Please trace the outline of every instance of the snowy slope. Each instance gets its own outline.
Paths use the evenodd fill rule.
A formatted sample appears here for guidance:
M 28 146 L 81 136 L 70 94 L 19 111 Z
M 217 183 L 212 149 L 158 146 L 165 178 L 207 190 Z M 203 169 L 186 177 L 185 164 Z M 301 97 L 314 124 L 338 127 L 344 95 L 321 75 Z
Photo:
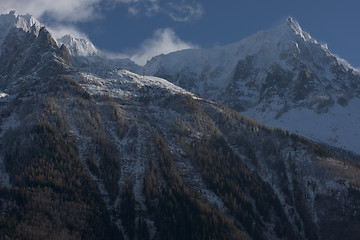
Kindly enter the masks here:
M 277 127 L 296 133 L 313 140 L 326 143 L 333 146 L 360 153 L 360 147 L 359 143 L 360 135 L 360 127 L 359 123 L 360 119 L 360 98 L 353 98 L 346 107 L 336 104 L 325 114 L 320 114 L 306 108 L 292 109 L 282 115 L 278 118 L 272 118 L 272 116 L 268 116 L 266 112 L 262 113 L 252 109 L 243 113 L 253 119 L 261 119 L 264 124 L 268 126 Z
M 318 209 L 318 205 L 322 196 L 328 196 L 334 192 L 340 195 L 350 186 L 348 180 L 342 182 L 343 177 L 331 175 L 327 169 L 336 165 L 336 171 L 346 171 L 349 179 L 358 180 L 357 169 L 333 158 L 313 157 L 304 145 L 297 145 L 296 141 L 284 131 L 275 129 L 271 130 L 251 120 L 247 119 L 216 103 L 199 98 L 195 95 L 160 78 L 139 75 L 125 70 L 109 70 L 103 71 L 79 71 L 76 80 L 95 100 L 101 112 L 102 125 L 105 130 L 106 135 L 115 146 L 121 155 L 121 173 L 134 180 L 134 196 L 137 202 L 136 210 L 143 214 L 147 212 L 146 199 L 143 194 L 143 177 L 146 171 L 146 160 L 149 156 L 145 146 L 152 142 L 149 131 L 160 131 L 169 145 L 172 153 L 176 158 L 175 164 L 177 170 L 188 186 L 196 190 L 208 201 L 224 212 L 229 212 L 228 207 L 223 203 L 225 198 L 211 189 L 197 168 L 189 158 L 189 153 L 182 144 L 187 142 L 193 144 L 199 140 L 203 145 L 211 131 L 208 124 L 216 128 L 215 132 L 223 137 L 227 144 L 241 157 L 242 161 L 256 171 L 262 179 L 271 184 L 281 203 L 292 226 L 300 217 L 300 211 L 283 191 L 283 177 L 277 177 L 287 175 L 286 183 L 292 195 L 301 190 L 301 196 L 305 196 L 305 203 L 301 209 L 310 209 L 310 218 L 316 226 L 326 214 Z M 112 111 L 106 110 L 108 101 L 114 101 L 128 126 L 123 138 L 117 134 L 116 125 L 112 119 Z M 188 109 L 186 103 L 182 101 L 183 95 L 192 97 L 195 111 Z M 109 210 L 115 212 L 121 200 L 119 196 L 114 203 L 107 202 Z M 151 234 L 155 234 L 156 227 L 150 217 L 148 221 L 152 227 Z M 107 190 L 101 185 L 102 193 L 107 197 Z M 284 169 L 279 170 L 279 162 L 284 162 Z M 180 125 L 187 133 L 178 133 Z M 89 140 L 85 145 L 92 146 L 93 142 Z M 87 139 L 79 135 L 79 142 Z M 117 223 L 120 229 L 123 224 L 119 220 Z M 271 234 L 270 224 L 266 234 Z M 120 177 L 119 182 L 124 182 L 124 177 Z M 82 132 L 79 128 L 75 133 Z M 102 179 L 97 179 L 100 185 Z M 296 196 L 297 201 L 302 198 Z M 301 233 L 306 240 L 305 233 Z M 201 116 L 192 116 L 199 113 Z M 294 182 L 300 182 L 299 186 Z
M 113 70 L 104 75 L 98 73 L 80 72 L 81 81 L 80 79 L 79 83 L 88 91 L 93 95 L 107 95 L 113 98 L 126 99 L 139 97 L 143 94 L 142 90 L 145 89 L 150 90 L 154 92 L 158 91 L 162 93 L 162 97 L 165 97 L 165 94 L 181 94 L 190 95 L 196 98 L 196 95 L 193 94 L 163 79 L 157 77 L 149 76 L 141 76 L 137 74 L 130 72 L 126 70 Z M 151 94 L 148 91 L 147 94 Z

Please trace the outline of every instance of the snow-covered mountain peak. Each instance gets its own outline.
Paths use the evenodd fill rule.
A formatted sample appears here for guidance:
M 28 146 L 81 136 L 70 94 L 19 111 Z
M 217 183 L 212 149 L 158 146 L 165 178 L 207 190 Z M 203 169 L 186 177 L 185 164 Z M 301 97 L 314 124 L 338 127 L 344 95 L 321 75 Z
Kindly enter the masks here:
M 1 44 L 8 33 L 13 27 L 20 29 L 26 32 L 30 32 L 35 34 L 37 37 L 42 26 L 40 22 L 30 15 L 29 14 L 23 15 L 18 14 L 16 11 L 11 11 L 7 14 L 1 14 L 0 17 L 0 44 Z
M 30 15 L 28 14 L 24 15 L 17 15 L 16 19 L 17 19 L 16 23 L 15 24 L 16 27 L 21 29 L 27 32 L 34 32 L 38 33 L 42 25 L 39 21 Z
M 92 42 L 87 39 L 83 38 L 77 38 L 68 34 L 56 40 L 60 44 L 58 45 L 64 44 L 69 50 L 71 55 L 78 56 L 92 56 L 101 54 L 101 52 L 94 46 Z
M 288 17 L 285 22 L 286 23 L 275 29 L 271 31 L 277 34 L 286 40 L 294 40 L 300 36 L 304 41 L 310 41 L 308 42 L 318 43 L 315 39 L 311 37 L 309 33 L 305 32 L 301 27 L 299 23 L 292 17 Z
M 290 63 L 293 59 L 304 55 L 311 56 L 310 52 L 316 51 L 319 56 L 325 55 L 323 50 L 327 51 L 329 50 L 322 49 L 318 42 L 300 27 L 299 23 L 291 17 L 288 17 L 283 24 L 273 29 L 258 32 L 247 38 L 235 43 L 211 49 L 190 49 L 155 57 L 145 66 L 147 72 L 151 74 L 159 74 L 164 77 L 168 75 L 173 75 L 182 70 L 182 74 L 202 76 L 205 81 L 209 81 L 216 86 L 215 89 L 224 87 L 232 76 L 233 72 L 239 60 L 243 60 L 250 56 L 255 57 L 251 66 L 255 68 L 264 69 L 269 68 L 275 64 L 286 65 Z M 202 93 L 195 90 L 198 94 Z
M 16 11 L 11 11 L 7 14 L 0 15 L 0 46 L 11 29 L 15 27 L 15 28 L 20 29 L 26 32 L 35 34 L 38 37 L 40 30 L 44 25 L 37 20 L 29 14 L 23 15 L 18 14 Z M 64 44 L 69 50 L 71 55 L 80 56 L 89 56 L 100 55 L 101 53 L 88 39 L 82 38 L 74 37 L 68 34 L 58 39 L 57 40 L 58 45 Z

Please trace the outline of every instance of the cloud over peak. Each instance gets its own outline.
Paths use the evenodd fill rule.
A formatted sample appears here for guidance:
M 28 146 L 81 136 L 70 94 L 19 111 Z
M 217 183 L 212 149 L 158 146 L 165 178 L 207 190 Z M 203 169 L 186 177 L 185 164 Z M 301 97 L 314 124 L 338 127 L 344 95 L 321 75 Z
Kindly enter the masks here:
M 171 28 L 166 28 L 162 29 L 159 29 L 154 32 L 153 37 L 145 40 L 141 45 L 141 46 L 130 58 L 138 64 L 143 65 L 149 60 L 153 57 L 162 54 L 166 54 L 177 51 L 192 48 L 196 48 L 197 46 L 193 44 L 184 41 L 179 38 Z
M 158 29 L 154 32 L 152 37 L 145 40 L 142 43 L 136 50 L 128 51 L 125 53 L 114 53 L 108 52 L 104 54 L 110 58 L 128 58 L 140 65 L 145 65 L 147 61 L 152 59 L 154 57 L 162 54 L 166 54 L 177 51 L 194 48 L 198 48 L 198 46 L 188 42 L 186 42 L 179 38 L 174 31 L 170 28 L 162 28 Z

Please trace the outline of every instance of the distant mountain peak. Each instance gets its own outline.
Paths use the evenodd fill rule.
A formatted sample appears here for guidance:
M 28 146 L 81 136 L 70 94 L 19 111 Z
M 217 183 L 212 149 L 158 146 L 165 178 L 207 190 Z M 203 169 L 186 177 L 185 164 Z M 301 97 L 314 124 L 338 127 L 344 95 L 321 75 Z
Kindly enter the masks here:
M 56 40 L 60 44 L 58 45 L 64 44 L 69 50 L 71 55 L 78 56 L 90 56 L 99 55 L 101 52 L 94 46 L 92 42 L 87 39 L 74 37 L 68 34 Z
M 0 16 L 4 21 L 2 25 L 3 25 L 7 24 L 9 28 L 14 26 L 23 30 L 27 32 L 30 32 L 36 30 L 37 30 L 37 33 L 43 25 L 36 19 L 31 15 L 30 14 L 26 14 L 22 15 L 17 12 L 14 9 L 7 14 L 1 15 Z
M 10 30 L 15 27 L 16 28 L 21 29 L 26 32 L 30 32 L 38 36 L 40 30 L 43 25 L 37 20 L 29 14 L 23 15 L 18 14 L 14 9 L 7 14 L 0 14 L 0 45 Z
M 38 36 L 41 28 L 45 26 L 42 24 L 30 14 L 21 15 L 17 11 L 13 10 L 6 14 L 0 14 L 0 46 L 4 39 L 12 28 L 20 29 L 26 32 L 32 33 Z M 56 40 L 59 46 L 59 47 L 63 44 L 68 48 L 71 55 L 78 56 L 88 56 L 101 55 L 101 51 L 96 48 L 91 41 L 85 38 L 80 38 L 72 36 L 68 34 Z

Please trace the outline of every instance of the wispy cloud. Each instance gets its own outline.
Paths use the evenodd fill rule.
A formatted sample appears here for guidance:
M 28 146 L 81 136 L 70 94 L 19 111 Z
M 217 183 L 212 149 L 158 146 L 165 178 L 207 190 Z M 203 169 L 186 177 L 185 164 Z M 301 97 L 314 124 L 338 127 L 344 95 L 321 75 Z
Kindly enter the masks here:
M 129 13 L 134 16 L 139 14 L 139 10 L 137 8 L 133 7 L 129 7 L 128 10 Z
M 173 3 L 168 3 L 167 5 L 170 10 L 171 11 L 167 11 L 169 16 L 175 21 L 182 22 L 187 22 L 197 18 L 201 17 L 204 11 L 202 5 L 198 4 L 194 5 L 185 4 Z
M 177 51 L 187 49 L 193 48 L 197 48 L 197 46 L 191 43 L 181 40 L 175 33 L 171 28 L 160 29 L 156 30 L 151 38 L 145 40 L 138 49 L 127 54 L 121 54 L 107 53 L 108 56 L 114 58 L 129 58 L 135 62 L 140 65 L 144 65 L 150 59 L 161 54 L 166 54 Z
M 72 22 L 85 21 L 96 18 L 100 15 L 99 4 L 104 0 L 62 0 L 58 1 L 44 0 L 1 0 L 0 11 L 3 12 L 7 12 L 14 9 L 20 13 L 20 14 L 24 14 L 28 13 L 39 19 L 46 16 L 54 21 L 65 22 Z
M 160 13 L 167 15 L 174 21 L 179 22 L 186 22 L 198 19 L 204 12 L 202 5 L 193 1 L 189 0 L 174 1 L 154 0 L 117 0 L 118 3 L 126 4 L 128 8 L 128 12 L 132 15 L 138 15 L 142 13 L 148 16 L 153 16 Z
M 120 4 L 128 8 L 128 12 L 132 15 L 136 15 L 143 14 L 147 16 L 153 16 L 157 14 L 164 14 L 169 16 L 174 21 L 184 22 L 193 20 L 199 18 L 203 13 L 203 8 L 201 4 L 194 2 L 194 0 L 169 1 L 161 0 L 62 0 L 58 1 L 46 0 L 1 0 L 0 8 L 0 12 L 4 13 L 15 9 L 21 14 L 29 13 L 39 20 L 44 17 L 58 23 L 67 23 L 92 20 L 101 16 L 102 16 L 104 9 L 110 9 L 115 7 Z
M 132 15 L 134 16 L 138 15 L 143 14 L 150 17 L 155 15 L 160 12 L 161 12 L 162 8 L 161 5 L 160 0 L 114 0 L 116 1 L 111 3 L 116 4 L 123 4 L 124 6 L 128 8 L 128 12 Z M 104 0 L 107 1 L 112 1 L 110 0 Z
M 56 26 L 47 27 L 55 39 L 58 39 L 68 34 L 76 38 L 84 39 L 88 39 L 89 38 L 85 34 L 75 27 L 70 25 L 54 25 Z

